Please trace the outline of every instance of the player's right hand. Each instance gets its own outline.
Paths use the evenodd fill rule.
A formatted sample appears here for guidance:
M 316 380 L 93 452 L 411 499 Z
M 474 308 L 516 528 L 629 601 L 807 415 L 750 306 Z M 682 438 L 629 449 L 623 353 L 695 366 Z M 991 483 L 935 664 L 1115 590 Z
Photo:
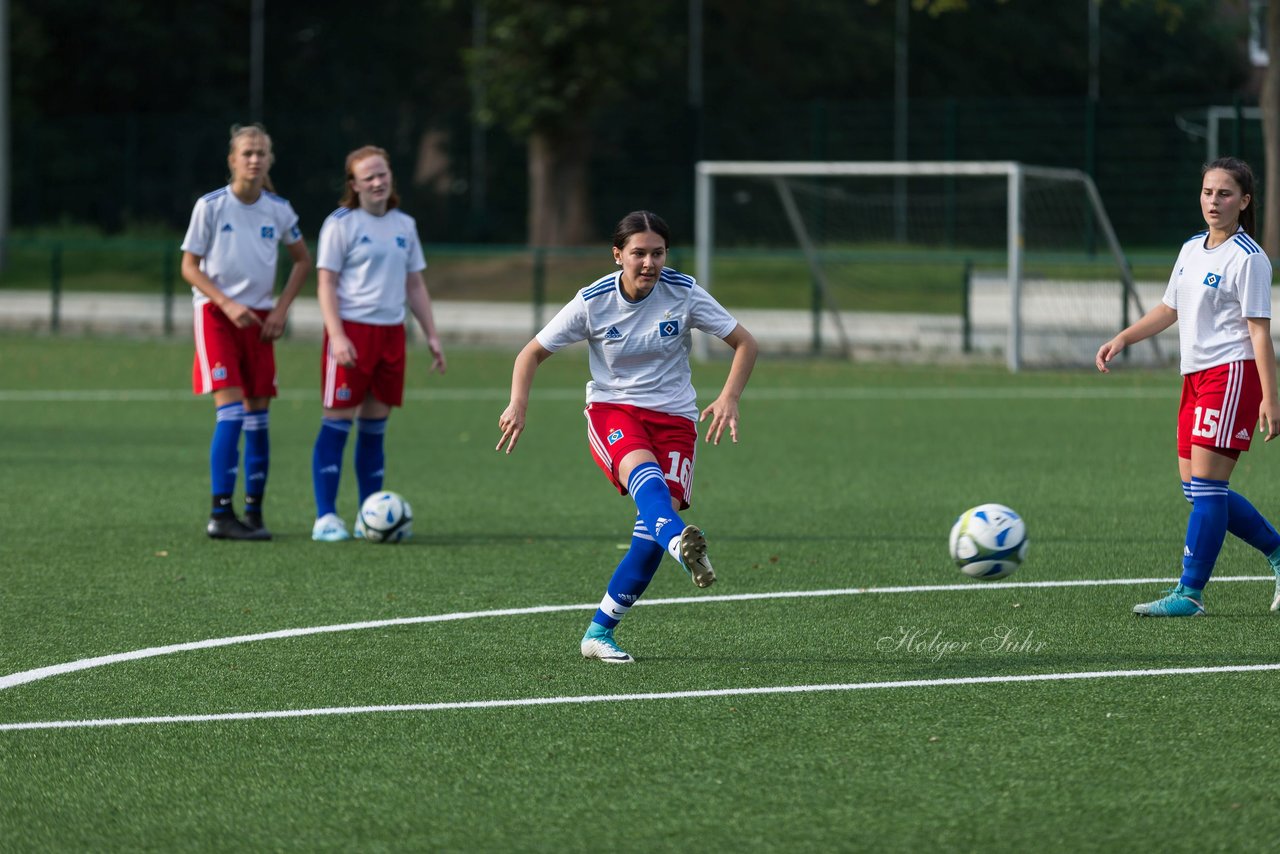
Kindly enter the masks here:
M 1101 372 L 1106 373 L 1110 373 L 1107 363 L 1110 361 L 1124 349 L 1125 345 L 1124 341 L 1117 337 L 1107 342 L 1101 346 L 1095 357 L 1095 366 Z
M 357 363 L 357 352 L 352 342 L 344 336 L 329 336 L 329 354 L 341 367 L 354 367 Z
M 253 310 L 244 305 L 229 299 L 225 304 L 219 307 L 225 316 L 238 328 L 244 329 L 254 325 L 261 325 L 262 321 Z

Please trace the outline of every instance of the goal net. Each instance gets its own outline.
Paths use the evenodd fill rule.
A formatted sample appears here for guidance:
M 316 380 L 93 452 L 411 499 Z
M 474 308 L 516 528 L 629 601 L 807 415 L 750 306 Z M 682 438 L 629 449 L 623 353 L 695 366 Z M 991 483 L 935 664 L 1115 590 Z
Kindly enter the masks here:
M 1161 298 L 1164 283 L 1136 284 L 1093 182 L 1084 172 L 1008 162 L 701 162 L 696 167 L 696 276 L 728 304 L 766 304 L 809 311 L 812 350 L 852 356 L 881 349 L 952 350 L 1003 356 L 1010 369 L 1090 365 L 1099 346 Z M 1125 359 L 1163 363 L 1171 353 L 1167 338 L 1127 350 Z

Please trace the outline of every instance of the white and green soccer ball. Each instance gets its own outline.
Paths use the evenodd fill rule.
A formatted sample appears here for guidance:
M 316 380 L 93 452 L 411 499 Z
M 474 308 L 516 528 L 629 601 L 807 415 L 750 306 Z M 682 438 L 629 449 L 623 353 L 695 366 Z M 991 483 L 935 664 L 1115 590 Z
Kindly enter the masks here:
M 974 507 L 964 512 L 957 520 L 951 530 L 949 544 L 951 556 L 963 574 L 977 579 L 990 580 L 1006 577 L 1016 571 L 1025 559 L 1029 543 L 1026 524 L 1016 512 L 1005 505 L 990 503 Z
M 363 525 L 364 540 L 375 543 L 396 543 L 411 537 L 413 516 L 410 504 L 400 494 L 389 491 L 380 491 L 369 496 L 364 502 L 360 510 L 360 518 Z

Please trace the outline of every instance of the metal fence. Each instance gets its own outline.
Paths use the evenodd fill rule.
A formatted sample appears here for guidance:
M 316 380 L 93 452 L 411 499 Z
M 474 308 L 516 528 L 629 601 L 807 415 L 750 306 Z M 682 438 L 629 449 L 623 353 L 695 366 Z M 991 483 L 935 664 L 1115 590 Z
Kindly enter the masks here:
M 913 160 L 1007 160 L 1083 170 L 1095 178 L 1124 245 L 1161 246 L 1177 241 L 1199 225 L 1195 196 L 1201 163 L 1211 151 L 1243 156 L 1262 173 L 1262 137 L 1254 106 L 1226 95 L 1216 98 L 915 100 L 909 108 L 907 157 Z M 373 113 L 337 124 L 328 116 L 281 114 L 268 121 L 278 159 L 271 173 L 278 189 L 298 210 L 304 232 L 312 238 L 341 193 L 343 156 L 357 145 L 374 142 L 390 150 L 405 210 L 417 218 L 425 242 L 517 244 L 527 240 L 527 161 L 523 143 L 498 132 L 477 133 L 466 115 L 419 115 L 399 110 Z M 108 234 L 132 234 L 149 227 L 170 231 L 184 228 L 195 198 L 226 181 L 227 127 L 243 116 L 140 115 L 47 117 L 13 126 L 13 159 L 12 224 L 20 235 L 41 227 L 88 226 Z M 714 103 L 695 115 L 661 116 L 619 108 L 595 114 L 590 161 L 591 200 L 595 230 L 603 241 L 620 215 L 640 207 L 660 211 L 675 229 L 678 244 L 691 241 L 693 221 L 693 164 L 698 160 L 893 160 L 894 104 L 878 100 L 861 102 Z

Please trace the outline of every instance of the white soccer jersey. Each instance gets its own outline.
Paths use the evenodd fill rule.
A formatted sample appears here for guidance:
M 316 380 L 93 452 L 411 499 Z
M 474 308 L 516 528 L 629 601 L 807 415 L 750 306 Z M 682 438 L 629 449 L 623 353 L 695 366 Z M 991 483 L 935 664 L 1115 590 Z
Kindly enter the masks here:
M 375 216 L 359 208 L 340 207 L 328 216 L 322 226 L 319 237 L 317 267 L 338 273 L 337 291 L 339 314 L 342 319 L 376 325 L 393 325 L 403 323 L 405 318 L 406 278 L 409 273 L 424 270 L 426 266 L 414 219 L 395 207 L 382 216 Z
M 539 343 L 552 353 L 580 340 L 588 341 L 591 379 L 586 385 L 586 401 L 632 405 L 697 421 L 698 412 L 689 363 L 692 329 L 698 329 L 723 339 L 737 327 L 737 321 L 691 277 L 665 267 L 651 292 L 639 302 L 631 302 L 622 295 L 619 270 L 582 289 L 536 336 Z
M 1177 311 L 1180 342 L 1180 372 L 1185 375 L 1216 366 L 1255 358 L 1246 318 L 1270 318 L 1272 266 L 1265 251 L 1241 229 L 1230 239 L 1212 249 L 1204 248 L 1208 231 L 1195 235 L 1182 246 L 1163 299 L 1165 304 Z
M 272 309 L 279 243 L 291 245 L 301 239 L 297 216 L 287 199 L 264 190 L 253 204 L 243 204 L 228 187 L 223 187 L 197 200 L 181 249 L 201 258 L 200 269 L 230 298 L 253 309 Z M 193 286 L 193 305 L 199 307 L 210 300 Z

